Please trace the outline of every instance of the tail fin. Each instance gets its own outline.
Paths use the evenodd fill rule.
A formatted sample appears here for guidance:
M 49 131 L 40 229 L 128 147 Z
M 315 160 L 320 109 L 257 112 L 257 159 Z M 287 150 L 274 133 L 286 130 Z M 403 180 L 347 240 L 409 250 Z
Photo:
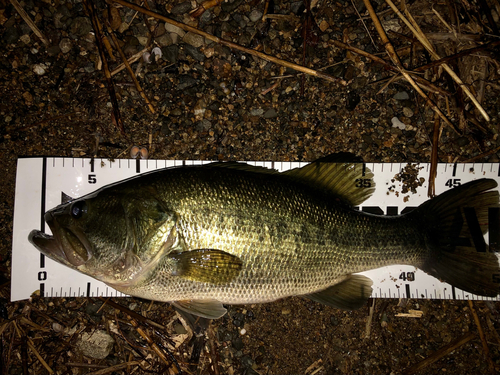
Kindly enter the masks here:
M 412 212 L 429 225 L 427 241 L 429 256 L 421 267 L 426 272 L 458 288 L 474 294 L 493 297 L 500 294 L 500 270 L 499 259 L 495 253 L 491 252 L 483 237 L 488 230 L 489 208 L 494 207 L 499 207 L 499 191 L 488 191 L 498 186 L 496 181 L 491 179 L 480 179 L 462 185 L 440 195 L 426 202 Z M 500 232 L 500 228 L 490 228 L 491 231 Z M 498 224 L 498 219 L 492 221 Z

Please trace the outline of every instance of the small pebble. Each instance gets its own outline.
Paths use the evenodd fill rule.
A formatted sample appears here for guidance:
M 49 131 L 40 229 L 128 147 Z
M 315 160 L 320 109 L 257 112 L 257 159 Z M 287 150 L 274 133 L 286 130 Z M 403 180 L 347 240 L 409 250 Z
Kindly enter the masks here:
M 403 91 L 396 93 L 393 98 L 397 100 L 405 100 L 409 99 L 409 96 L 407 92 Z
M 71 40 L 68 38 L 64 38 L 60 40 L 59 46 L 60 50 L 65 54 L 71 51 L 72 45 Z
M 41 64 L 34 64 L 33 67 L 33 71 L 38 75 L 44 75 L 47 71 L 47 65 L 43 63 L 39 63 Z
M 392 127 L 397 128 L 403 130 L 407 129 L 406 128 L 406 125 L 400 121 L 397 117 L 393 117 L 391 120 L 392 124 Z
M 254 9 L 249 15 L 250 21 L 255 22 L 256 22 L 261 19 L 263 15 L 262 11 L 258 10 L 259 9 Z
M 404 116 L 408 117 L 412 117 L 414 113 L 412 109 L 408 107 L 404 107 L 403 110 L 403 112 Z

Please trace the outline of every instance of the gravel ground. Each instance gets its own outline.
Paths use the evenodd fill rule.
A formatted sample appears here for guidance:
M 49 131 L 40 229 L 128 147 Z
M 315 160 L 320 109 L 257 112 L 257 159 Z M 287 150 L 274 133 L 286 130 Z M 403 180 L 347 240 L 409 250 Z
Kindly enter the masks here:
M 231 42 L 328 74 L 336 79 L 320 79 L 228 47 L 122 6 L 107 7 L 105 2 L 97 1 L 94 8 L 103 26 L 107 18 L 125 56 L 140 55 L 132 68 L 154 112 L 141 97 L 125 69 L 112 76 L 123 127 L 114 114 L 92 24 L 83 3 L 78 0 L 20 1 L 20 5 L 44 36 L 37 36 L 12 4 L 2 0 L 0 4 L 0 146 L 4 178 L 0 188 L 0 260 L 1 282 L 0 325 L 3 373 L 50 373 L 49 367 L 57 374 L 122 373 L 303 374 L 332 374 L 465 373 L 492 373 L 500 370 L 500 302 L 486 302 L 410 300 L 378 300 L 356 312 L 339 311 L 296 297 L 262 305 L 233 306 L 226 316 L 216 321 L 190 324 L 168 305 L 133 298 L 115 299 L 123 308 L 92 299 L 47 299 L 34 296 L 31 301 L 9 303 L 10 260 L 16 161 L 19 156 L 50 156 L 128 158 L 134 145 L 146 148 L 150 159 L 172 159 L 309 161 L 335 152 L 348 151 L 363 157 L 366 162 L 430 162 L 435 114 L 408 82 L 394 78 L 386 52 L 362 1 L 315 1 L 308 13 L 304 1 L 235 1 L 204 3 L 206 10 L 195 19 L 188 13 L 200 6 L 195 1 L 179 2 L 160 0 L 148 3 L 151 10 Z M 500 51 L 496 43 L 448 62 L 479 99 L 491 121 L 487 121 L 439 65 L 419 74 L 442 92 L 429 94 L 457 129 L 441 123 L 437 155 L 440 162 L 462 162 L 476 157 L 479 162 L 498 162 L 499 138 Z M 499 1 L 471 2 L 452 0 L 441 3 L 416 0 L 408 8 L 442 57 L 498 41 Z M 409 71 L 431 62 L 429 55 L 385 2 L 372 3 L 404 65 Z M 333 44 L 340 41 L 386 60 L 385 66 Z M 457 348 L 420 370 L 412 367 L 455 343 Z M 103 353 L 90 353 L 82 346 L 99 332 L 103 339 L 92 346 L 106 349 Z M 112 58 L 105 52 L 111 72 L 122 62 L 115 48 Z M 139 324 L 158 346 L 155 352 L 133 324 Z M 424 312 L 420 318 L 397 317 L 412 310 Z M 144 316 L 162 325 L 157 327 L 143 320 Z M 167 370 L 165 361 L 176 363 Z M 159 352 L 168 354 L 163 362 Z

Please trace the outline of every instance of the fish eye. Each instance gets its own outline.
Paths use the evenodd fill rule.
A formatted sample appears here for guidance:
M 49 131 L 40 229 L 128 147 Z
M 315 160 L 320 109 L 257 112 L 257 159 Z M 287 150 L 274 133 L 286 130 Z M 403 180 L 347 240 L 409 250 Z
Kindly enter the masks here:
M 87 212 L 87 206 L 85 201 L 77 201 L 71 205 L 70 211 L 71 215 L 74 219 L 79 219 L 83 214 Z

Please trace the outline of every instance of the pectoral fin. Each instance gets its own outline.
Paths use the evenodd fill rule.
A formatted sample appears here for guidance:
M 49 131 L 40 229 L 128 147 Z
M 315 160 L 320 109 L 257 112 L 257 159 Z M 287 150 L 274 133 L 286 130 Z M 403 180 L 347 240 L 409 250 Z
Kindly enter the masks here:
M 174 306 L 184 311 L 194 315 L 210 319 L 216 319 L 222 317 L 227 311 L 227 309 L 223 307 L 222 303 L 216 300 L 186 300 L 180 301 L 171 302 Z
M 347 278 L 339 283 L 319 292 L 304 296 L 306 297 L 329 306 L 346 310 L 352 310 L 360 308 L 365 305 L 372 292 L 372 280 L 362 275 L 349 275 Z
M 199 249 L 197 250 L 187 251 L 170 255 L 176 262 L 176 266 L 173 275 L 182 277 L 193 281 L 220 284 L 229 282 L 235 278 L 239 273 L 242 267 L 242 263 L 241 259 L 224 251 L 212 249 Z

